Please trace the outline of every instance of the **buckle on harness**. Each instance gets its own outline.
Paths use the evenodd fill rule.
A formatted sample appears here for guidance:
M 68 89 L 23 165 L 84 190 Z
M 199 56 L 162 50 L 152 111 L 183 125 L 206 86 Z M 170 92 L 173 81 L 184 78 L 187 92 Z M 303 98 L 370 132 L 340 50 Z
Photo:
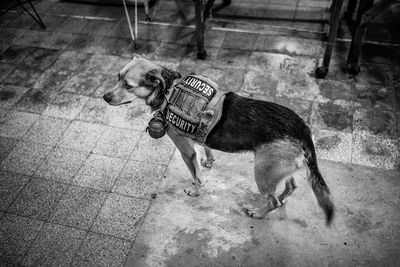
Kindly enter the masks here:
M 202 112 L 200 116 L 200 123 L 196 133 L 196 137 L 201 138 L 202 138 L 206 135 L 208 123 L 214 114 L 214 111 L 212 110 L 207 110 L 203 112 Z

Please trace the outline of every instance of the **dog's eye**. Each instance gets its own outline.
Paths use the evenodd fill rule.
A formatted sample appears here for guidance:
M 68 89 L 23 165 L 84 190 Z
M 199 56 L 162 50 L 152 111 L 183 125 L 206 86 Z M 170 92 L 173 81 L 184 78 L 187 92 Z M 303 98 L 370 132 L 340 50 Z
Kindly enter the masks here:
M 127 81 L 128 80 L 124 80 L 123 82 L 123 86 L 128 89 L 132 88 L 134 86 L 129 85 Z

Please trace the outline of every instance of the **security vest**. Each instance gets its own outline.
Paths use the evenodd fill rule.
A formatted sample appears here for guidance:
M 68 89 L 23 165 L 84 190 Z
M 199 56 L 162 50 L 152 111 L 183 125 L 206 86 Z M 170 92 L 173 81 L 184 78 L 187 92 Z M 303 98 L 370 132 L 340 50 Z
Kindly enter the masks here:
M 208 135 L 220 119 L 222 114 L 222 109 L 225 96 L 225 92 L 219 91 L 216 83 L 205 77 L 198 75 L 190 75 L 183 78 L 168 90 L 166 97 L 166 105 L 163 111 L 164 116 L 169 126 L 181 135 L 189 137 L 200 143 L 204 143 Z

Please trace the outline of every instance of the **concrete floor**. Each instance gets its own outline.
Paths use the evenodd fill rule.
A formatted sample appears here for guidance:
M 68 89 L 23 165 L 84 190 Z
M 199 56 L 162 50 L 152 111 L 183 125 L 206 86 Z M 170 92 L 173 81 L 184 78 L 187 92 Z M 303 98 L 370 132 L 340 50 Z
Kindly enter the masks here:
M 400 172 L 379 170 L 358 165 L 342 164 L 324 160 L 320 162 L 321 171 L 331 189 L 336 209 L 334 224 L 326 228 L 323 212 L 318 206 L 310 187 L 302 174 L 295 178 L 298 187 L 285 205 L 262 220 L 252 219 L 245 216 L 241 208 L 244 203 L 256 203 L 257 189 L 252 176 L 253 158 L 251 154 L 231 154 L 217 153 L 215 165 L 211 170 L 203 169 L 205 185 L 199 198 L 188 198 L 182 190 L 188 186 L 189 171 L 183 166 L 178 151 L 168 168 L 167 175 L 158 189 L 158 197 L 153 203 L 138 235 L 128 259 L 126 266 L 356 266 L 398 266 L 400 262 L 399 246 L 400 220 L 399 208 L 400 200 L 398 192 L 400 185 Z
M 398 45 L 365 45 L 361 62 L 362 72 L 354 78 L 343 70 L 349 46 L 348 42 L 336 43 L 329 74 L 325 80 L 316 80 L 314 71 L 323 55 L 324 45 L 320 38 L 327 25 L 321 22 L 303 22 L 304 18 L 326 18 L 329 1 L 270 1 L 233 2 L 230 8 L 225 10 L 239 15 L 272 16 L 273 20 L 226 21 L 218 18 L 208 23 L 205 40 L 208 57 L 203 61 L 197 60 L 193 28 L 180 26 L 192 23 L 193 5 L 189 1 L 178 7 L 175 1 L 163 1 L 154 16 L 155 24 L 139 23 L 138 50 L 133 50 L 122 7 L 93 5 L 54 1 L 38 1 L 34 3 L 48 28 L 42 30 L 29 16 L 14 10 L 0 17 L 0 266 L 11 266 L 229 266 L 310 265 L 323 266 L 364 265 L 399 266 L 399 235 L 400 97 L 400 50 Z M 159 64 L 179 71 L 184 75 L 194 72 L 210 77 L 221 87 L 249 97 L 277 102 L 293 109 L 311 126 L 322 172 L 332 192 L 337 212 L 333 225 L 329 229 L 309 187 L 302 176 L 296 177 L 298 187 L 286 205 L 263 220 L 250 219 L 240 210 L 243 203 L 259 203 L 252 172 L 252 154 L 233 155 L 216 152 L 217 160 L 211 170 L 204 169 L 205 188 L 199 198 L 188 198 L 183 191 L 191 182 L 189 173 L 169 138 L 152 140 L 144 130 L 151 115 L 148 108 L 140 101 L 121 107 L 108 106 L 101 97 L 117 80 L 117 73 L 129 60 L 133 51 L 147 56 Z M 396 44 L 400 39 L 392 24 L 369 30 L 368 40 Z M 348 38 L 348 30 L 342 24 L 339 36 Z M 143 9 L 139 8 L 139 18 L 144 19 Z M 180 8 L 184 11 L 185 17 L 176 11 Z

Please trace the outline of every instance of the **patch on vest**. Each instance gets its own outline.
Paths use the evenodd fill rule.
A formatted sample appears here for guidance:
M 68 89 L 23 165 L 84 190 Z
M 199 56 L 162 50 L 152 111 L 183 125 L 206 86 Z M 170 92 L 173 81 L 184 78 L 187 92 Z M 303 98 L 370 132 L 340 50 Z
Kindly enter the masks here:
M 166 96 L 167 100 L 167 104 L 164 115 L 169 125 L 183 135 L 188 136 L 197 140 L 204 141 L 204 139 L 218 120 L 222 105 L 218 105 L 218 108 L 215 119 L 212 119 L 213 116 L 206 115 L 213 113 L 219 100 L 223 99 L 223 93 L 218 91 L 218 86 L 214 82 L 207 78 L 199 75 L 190 75 L 183 78 L 171 88 Z M 211 120 L 212 124 L 208 124 Z
M 197 130 L 199 124 L 195 124 L 188 121 L 176 114 L 168 108 L 166 114 L 166 119 L 168 122 L 182 131 L 183 131 L 190 134 L 195 134 Z
M 181 82 L 181 83 L 198 92 L 203 96 L 209 101 L 212 99 L 216 92 L 215 88 L 214 88 L 209 84 L 203 80 L 198 79 L 197 77 L 191 76 L 186 76 Z

